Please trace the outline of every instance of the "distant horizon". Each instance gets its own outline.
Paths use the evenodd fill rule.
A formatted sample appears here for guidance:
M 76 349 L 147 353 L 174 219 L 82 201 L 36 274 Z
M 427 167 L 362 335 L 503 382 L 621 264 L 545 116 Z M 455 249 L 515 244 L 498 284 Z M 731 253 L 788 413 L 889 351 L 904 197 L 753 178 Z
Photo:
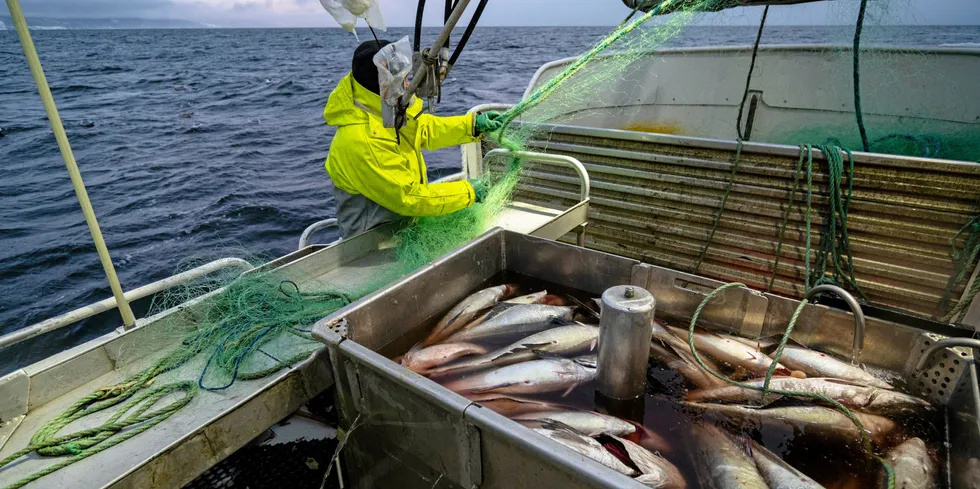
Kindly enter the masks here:
M 29 28 L 41 30 L 102 30 L 153 29 L 319 29 L 344 30 L 341 26 L 333 25 L 317 26 L 303 25 L 274 25 L 218 25 L 206 22 L 179 18 L 109 17 L 60 17 L 34 16 L 42 24 L 38 25 L 27 16 Z M 184 25 L 180 26 L 152 27 L 68 27 L 43 25 L 43 22 L 59 22 L 70 23 L 103 22 L 107 23 L 126 22 L 156 24 L 172 23 Z M 614 28 L 616 24 L 605 25 L 599 24 L 481 24 L 477 28 Z M 979 27 L 980 23 L 944 24 L 925 24 L 895 23 L 893 24 L 878 24 L 874 27 Z M 766 27 L 847 27 L 853 25 L 845 23 L 827 23 L 823 24 L 807 23 L 775 23 L 769 22 Z M 730 24 L 708 23 L 693 23 L 687 27 L 757 27 L 757 24 L 739 22 Z M 0 25 L 6 26 L 6 30 L 13 30 L 10 15 L 0 13 Z M 412 29 L 415 25 L 388 25 L 388 29 Z M 422 28 L 435 29 L 443 26 L 435 24 L 425 24 Z M 359 31 L 367 31 L 367 25 L 357 25 Z M 465 27 L 457 26 L 460 30 Z

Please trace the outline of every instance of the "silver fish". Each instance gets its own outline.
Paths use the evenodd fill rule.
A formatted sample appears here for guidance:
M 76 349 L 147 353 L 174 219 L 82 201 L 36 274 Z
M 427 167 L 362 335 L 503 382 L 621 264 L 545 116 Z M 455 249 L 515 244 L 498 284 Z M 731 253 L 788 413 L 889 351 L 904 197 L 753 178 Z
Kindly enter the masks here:
M 768 489 L 768 486 L 751 458 L 731 439 L 729 435 L 716 427 L 708 425 L 699 425 L 694 427 L 693 432 L 695 444 L 695 459 L 698 465 L 698 473 L 703 487 L 714 489 Z
M 771 489 L 825 489 L 823 486 L 793 467 L 761 445 L 754 441 L 750 441 L 751 455 L 755 461 L 758 470 Z
M 454 342 L 469 342 L 495 336 L 540 331 L 554 326 L 553 322 L 557 320 L 571 320 L 573 315 L 574 307 L 554 306 L 539 304 L 528 304 L 526 305 L 513 305 L 486 320 L 482 323 L 458 332 L 450 337 L 447 341 Z
M 542 291 L 517 297 L 503 301 L 503 303 L 508 304 L 536 304 L 543 303 L 548 294 L 546 290 Z
M 799 379 L 792 377 L 774 377 L 769 384 L 772 390 L 790 391 L 823 395 L 850 407 L 887 414 L 892 414 L 927 409 L 932 406 L 922 399 L 901 393 L 844 380 L 828 378 L 813 378 Z M 687 400 L 701 402 L 708 401 L 734 403 L 758 402 L 762 400 L 762 392 L 731 385 L 687 392 Z M 761 388 L 764 384 L 764 378 L 743 383 Z M 774 400 L 781 396 L 774 394 L 769 394 L 767 399 Z
M 514 293 L 518 288 L 514 285 L 506 284 L 481 290 L 469 296 L 454 307 L 438 322 L 429 335 L 423 342 L 423 346 L 430 346 L 441 341 L 472 320 L 482 311 L 492 306 L 501 300 Z
M 485 394 L 466 395 L 467 398 L 497 413 L 507 417 L 514 417 L 532 413 L 545 412 L 551 412 L 563 410 L 568 410 L 572 408 L 558 404 L 546 402 L 534 399 L 530 399 L 517 396 L 489 393 Z
M 919 438 L 912 438 L 907 440 L 887 453 L 886 459 L 895 473 L 895 489 L 933 489 L 937 487 L 936 482 L 937 470 L 928 453 L 925 443 Z
M 469 343 L 444 343 L 416 350 L 416 349 L 411 350 L 402 357 L 401 362 L 402 365 L 418 373 L 426 373 L 432 369 L 463 357 L 471 355 L 482 355 L 487 353 L 486 348 Z
M 598 344 L 599 328 L 578 323 L 573 325 L 555 327 L 532 335 L 493 352 L 437 369 L 432 373 L 440 373 L 444 372 L 459 373 L 492 366 L 504 366 L 531 360 L 538 358 L 538 352 L 546 352 L 562 356 L 568 356 L 594 350 Z
M 836 409 L 816 406 L 799 406 L 760 408 L 752 408 L 743 406 L 684 402 L 684 405 L 708 412 L 721 414 L 739 421 L 785 426 L 796 429 L 804 433 L 840 437 L 856 440 L 860 440 L 861 434 L 855 424 L 844 414 Z M 870 414 L 853 412 L 854 416 L 859 420 L 872 440 L 879 442 L 896 428 L 896 424 L 888 418 Z
M 583 411 L 544 411 L 519 415 L 511 418 L 518 421 L 543 422 L 558 422 L 567 426 L 582 434 L 592 437 L 603 435 L 625 436 L 633 433 L 637 430 L 634 425 L 621 419 L 595 412 Z
M 584 366 L 573 360 L 563 359 L 546 359 L 526 362 L 479 373 L 447 383 L 446 388 L 458 393 L 479 393 L 490 392 L 523 394 L 562 391 L 566 394 L 580 384 L 594 380 L 596 373 L 596 369 Z
M 802 371 L 809 376 L 838 378 L 862 383 L 870 386 L 888 389 L 894 388 L 889 384 L 877 378 L 861 368 L 840 360 L 824 353 L 803 347 L 791 345 L 787 345 L 780 358 L 780 362 L 789 368 Z
M 628 440 L 615 436 L 611 436 L 624 447 L 630 459 L 643 474 L 636 480 L 650 487 L 665 489 L 685 489 L 687 485 L 685 479 L 676 466 L 664 458 Z
M 696 332 L 694 336 L 694 342 L 700 356 L 706 355 L 734 367 L 741 367 L 757 375 L 765 375 L 773 360 L 753 348 L 739 342 L 711 332 Z M 668 327 L 674 334 L 681 338 L 688 339 L 688 331 L 673 327 Z M 791 375 L 791 371 L 781 364 L 777 364 L 776 375 Z
M 650 352 L 650 356 L 665 364 L 670 368 L 678 372 L 689 382 L 702 389 L 730 385 L 725 382 L 712 375 L 698 365 L 694 360 L 689 350 L 676 350 L 669 346 L 663 346 L 656 338 L 651 343 Z M 711 361 L 703 357 L 702 360 L 709 362 Z
M 633 476 L 637 475 L 637 472 L 627 466 L 613 455 L 600 444 L 591 438 L 585 436 L 566 428 L 539 428 L 532 430 L 576 452 L 581 454 L 625 475 Z

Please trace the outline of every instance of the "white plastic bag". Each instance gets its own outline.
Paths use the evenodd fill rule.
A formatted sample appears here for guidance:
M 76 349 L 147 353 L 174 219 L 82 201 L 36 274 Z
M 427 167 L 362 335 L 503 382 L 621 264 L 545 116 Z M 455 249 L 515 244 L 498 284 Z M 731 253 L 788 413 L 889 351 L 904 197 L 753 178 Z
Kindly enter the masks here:
M 397 42 L 384 46 L 373 58 L 373 62 L 378 67 L 380 94 L 381 98 L 390 106 L 398 106 L 401 97 L 406 93 L 407 78 L 412 69 L 412 47 L 408 35 Z
M 379 5 L 377 0 L 320 0 L 321 4 L 327 11 L 342 27 L 356 36 L 355 27 L 358 18 L 363 18 L 372 28 L 384 31 L 386 31 L 386 25 Z
M 349 32 L 354 33 L 357 17 L 336 0 L 320 0 L 321 4 L 325 9 L 343 28 Z

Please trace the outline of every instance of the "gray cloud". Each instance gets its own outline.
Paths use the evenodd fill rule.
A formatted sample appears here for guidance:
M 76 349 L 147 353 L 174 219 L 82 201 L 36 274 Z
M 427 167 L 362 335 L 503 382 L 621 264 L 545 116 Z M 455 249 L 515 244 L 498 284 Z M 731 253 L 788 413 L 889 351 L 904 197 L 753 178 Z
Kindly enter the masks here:
M 318 4 L 316 0 L 199 0 L 195 4 L 184 0 L 91 0 L 82 2 L 75 0 L 26 0 L 23 6 L 28 15 L 71 18 L 137 17 L 150 18 L 177 18 L 228 26 L 336 26 Z M 629 12 L 619 0 L 490 0 L 482 25 L 615 25 Z M 879 0 L 872 2 L 872 10 L 883 12 L 876 22 L 891 24 L 980 24 L 980 0 Z M 820 24 L 851 23 L 857 0 L 838 0 L 791 6 L 773 7 L 770 14 L 771 24 Z M 380 0 L 389 26 L 410 26 L 414 21 L 416 2 L 411 0 Z M 712 24 L 755 24 L 761 8 L 741 8 L 707 16 L 704 22 Z M 425 24 L 438 25 L 441 18 L 441 2 L 430 1 Z

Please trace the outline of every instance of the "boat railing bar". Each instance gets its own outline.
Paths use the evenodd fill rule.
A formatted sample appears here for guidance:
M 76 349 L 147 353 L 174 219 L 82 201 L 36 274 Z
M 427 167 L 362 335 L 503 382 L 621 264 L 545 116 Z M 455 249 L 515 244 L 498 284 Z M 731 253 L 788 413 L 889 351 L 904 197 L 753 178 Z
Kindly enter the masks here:
M 505 158 L 509 157 L 527 160 L 531 160 L 569 166 L 576 171 L 580 180 L 580 204 L 589 201 L 591 189 L 591 181 L 587 170 L 579 160 L 571 156 L 542 153 L 527 151 L 514 151 L 503 148 L 498 148 L 487 152 L 483 159 L 483 164 L 484 174 L 487 163 L 494 158 Z M 585 247 L 585 228 L 586 224 L 582 224 L 577 234 L 577 245 Z
M 575 170 L 580 180 L 580 201 L 584 201 L 590 199 L 591 185 L 590 178 L 586 169 L 582 163 L 577 159 L 569 156 L 527 151 L 513 151 L 502 148 L 498 148 L 487 152 L 484 158 L 484 166 L 491 160 L 495 158 L 510 157 L 558 164 L 568 166 Z
M 119 306 L 114 296 L 27 327 L 0 337 L 0 349 L 6 348 L 38 336 L 60 329 L 101 313 L 111 310 Z M 230 257 L 220 259 L 135 289 L 124 294 L 125 300 L 130 302 L 141 299 L 176 286 L 191 282 L 219 270 L 230 268 L 241 268 L 246 271 L 252 269 L 253 265 L 243 259 Z
M 297 249 L 300 250 L 310 245 L 310 239 L 313 233 L 326 229 L 334 228 L 338 228 L 339 224 L 337 218 L 329 218 L 314 223 L 307 227 L 303 232 L 299 240 L 298 247 Z M 330 243 L 332 245 L 342 240 L 338 239 Z
M 42 68 L 39 58 L 18 0 L 5 0 L 16 30 L 52 129 L 71 180 L 75 193 L 96 248 L 100 260 L 122 318 L 125 327 L 130 328 L 135 325 L 135 317 L 126 299 L 121 285 L 119 281 L 83 181 L 65 131 L 57 108 Z

